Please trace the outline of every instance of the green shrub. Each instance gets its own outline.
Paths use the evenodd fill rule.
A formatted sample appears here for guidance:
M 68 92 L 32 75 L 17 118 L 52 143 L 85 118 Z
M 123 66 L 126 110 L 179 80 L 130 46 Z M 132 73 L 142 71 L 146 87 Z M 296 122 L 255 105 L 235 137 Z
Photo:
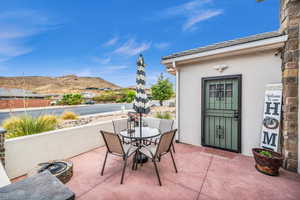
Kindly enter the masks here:
M 77 116 L 74 112 L 68 111 L 64 111 L 60 117 L 61 119 L 66 120 L 75 120 L 78 118 L 78 114 Z
M 125 102 L 130 103 L 134 100 L 135 96 L 135 91 L 126 89 L 123 89 L 119 91 L 106 91 L 100 95 L 93 98 L 94 101 L 99 102 L 110 102 L 123 103 Z
M 118 100 L 117 98 L 115 102 L 118 103 L 123 103 L 124 101 L 122 98 L 118 98 Z
M 164 78 L 163 74 L 161 74 L 158 78 L 157 83 L 153 85 L 152 84 L 151 90 L 151 94 L 153 99 L 155 100 L 159 100 L 160 105 L 163 106 L 163 101 L 166 100 L 170 99 L 174 94 L 173 88 L 173 84 L 170 82 L 168 78 Z
M 136 95 L 136 92 L 132 90 L 129 90 L 127 93 L 127 97 L 126 102 L 128 103 L 132 103 Z
M 60 100 L 59 104 L 66 105 L 77 105 L 82 103 L 83 101 L 83 96 L 80 94 L 65 94 L 64 96 L 63 94 L 63 98 Z
M 5 130 L 6 128 L 7 132 L 6 136 L 7 138 L 11 138 L 29 135 L 40 133 L 48 131 L 53 130 L 55 129 L 58 123 L 58 120 L 56 116 L 52 115 L 43 115 L 38 117 L 34 117 L 27 115 L 23 115 L 25 116 L 15 117 L 11 117 L 5 120 L 2 125 Z
M 117 92 L 111 91 L 106 91 L 100 95 L 93 98 L 94 101 L 99 102 L 112 102 L 116 101 L 118 97 L 116 93 Z
M 273 157 L 272 156 L 272 154 L 270 152 L 262 150 L 262 151 L 259 152 L 260 154 L 269 158 Z
M 155 115 L 156 118 L 165 119 L 172 119 L 172 117 L 170 113 L 171 112 L 156 112 Z

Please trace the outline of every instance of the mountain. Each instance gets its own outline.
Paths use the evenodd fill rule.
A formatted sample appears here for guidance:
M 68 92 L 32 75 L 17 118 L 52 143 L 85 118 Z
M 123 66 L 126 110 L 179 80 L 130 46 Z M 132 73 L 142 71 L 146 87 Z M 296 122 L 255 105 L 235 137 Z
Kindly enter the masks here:
M 59 77 L 35 76 L 13 77 L 0 77 L 0 88 L 17 88 L 21 89 L 30 90 L 36 93 L 41 94 L 55 94 L 74 93 L 78 93 L 82 92 L 87 91 L 86 88 L 106 88 L 119 89 L 119 86 L 105 80 L 101 78 L 95 77 L 79 77 L 75 75 L 67 75 Z

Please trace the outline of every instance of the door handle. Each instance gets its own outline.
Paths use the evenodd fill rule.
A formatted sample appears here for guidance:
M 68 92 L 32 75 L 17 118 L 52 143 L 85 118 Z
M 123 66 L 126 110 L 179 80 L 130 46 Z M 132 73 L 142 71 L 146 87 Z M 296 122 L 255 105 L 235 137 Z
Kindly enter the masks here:
M 239 111 L 235 110 L 237 111 L 234 111 L 233 118 L 237 119 L 237 121 L 240 117 L 240 115 Z

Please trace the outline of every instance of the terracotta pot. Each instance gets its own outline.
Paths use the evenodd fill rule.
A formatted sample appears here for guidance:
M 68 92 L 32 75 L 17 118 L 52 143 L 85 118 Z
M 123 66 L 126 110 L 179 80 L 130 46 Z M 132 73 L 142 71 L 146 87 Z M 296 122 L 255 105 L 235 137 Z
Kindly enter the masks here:
M 252 151 L 256 164 L 255 166 L 258 171 L 265 174 L 273 176 L 278 176 L 279 174 L 279 169 L 282 165 L 283 161 L 283 156 L 280 154 L 271 150 L 259 148 L 253 148 Z M 266 151 L 270 153 L 271 153 L 272 157 L 271 158 L 264 155 L 260 154 L 260 151 Z

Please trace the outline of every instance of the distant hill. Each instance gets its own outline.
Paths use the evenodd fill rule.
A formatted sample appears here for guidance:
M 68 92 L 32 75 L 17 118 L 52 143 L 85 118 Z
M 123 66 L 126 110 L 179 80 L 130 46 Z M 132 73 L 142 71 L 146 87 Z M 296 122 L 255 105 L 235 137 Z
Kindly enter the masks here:
M 0 88 L 16 88 L 30 90 L 36 93 L 41 94 L 55 94 L 74 93 L 87 91 L 86 88 L 108 88 L 117 89 L 121 87 L 105 80 L 101 78 L 95 77 L 80 77 L 73 75 L 68 75 L 66 76 L 58 77 L 36 76 L 12 77 L 0 77 Z

